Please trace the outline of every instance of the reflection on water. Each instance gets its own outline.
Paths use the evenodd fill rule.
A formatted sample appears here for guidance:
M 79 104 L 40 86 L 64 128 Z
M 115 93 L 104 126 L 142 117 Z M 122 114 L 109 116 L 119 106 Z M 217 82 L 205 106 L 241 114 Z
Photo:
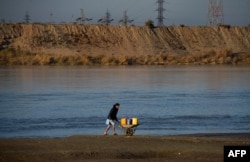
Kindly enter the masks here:
M 136 134 L 158 135 L 192 133 L 235 132 L 250 132 L 250 67 L 226 66 L 185 66 L 163 67 L 159 66 L 155 67 L 150 66 L 114 67 L 84 67 L 80 66 L 68 67 L 61 66 L 51 67 L 24 67 L 0 67 L 0 137 L 45 137 L 47 136 L 52 137 L 65 136 L 77 134 L 101 134 L 105 126 L 105 118 L 109 110 L 113 103 L 117 102 L 121 102 L 121 108 L 118 114 L 120 118 L 124 116 L 131 117 L 135 116 L 139 118 L 141 124 L 138 128 Z

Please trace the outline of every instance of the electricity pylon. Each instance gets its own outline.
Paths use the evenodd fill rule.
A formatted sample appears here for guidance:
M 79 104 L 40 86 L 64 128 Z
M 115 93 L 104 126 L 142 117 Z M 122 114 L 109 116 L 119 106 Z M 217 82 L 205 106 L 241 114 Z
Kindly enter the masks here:
M 91 21 L 92 19 L 91 18 L 87 18 L 84 16 L 84 12 L 82 8 L 81 9 L 81 17 L 80 17 L 75 20 L 80 22 L 80 24 L 85 24 L 86 21 Z
M 135 20 L 130 20 L 127 15 L 127 11 L 125 9 L 124 13 L 123 18 L 118 22 L 121 23 L 126 26 L 127 26 L 128 23 L 131 23 Z
M 28 11 L 26 11 L 25 18 L 24 17 L 25 23 L 27 23 L 28 24 L 30 20 L 30 17 Z
M 165 10 L 163 6 L 164 6 L 164 4 L 165 0 L 157 0 L 158 6 L 159 7 L 155 10 L 158 11 L 158 15 L 157 19 L 158 21 L 157 25 L 160 27 L 164 26 L 164 18 L 165 20 L 164 16 L 164 12 Z
M 212 25 L 210 26 L 222 24 L 224 23 L 224 17 L 223 4 L 223 0 L 209 0 L 208 11 L 208 25 Z
M 108 8 L 105 16 L 105 17 L 102 18 L 97 21 L 106 25 L 108 25 L 114 20 L 110 18 L 112 17 L 111 16 L 108 10 Z

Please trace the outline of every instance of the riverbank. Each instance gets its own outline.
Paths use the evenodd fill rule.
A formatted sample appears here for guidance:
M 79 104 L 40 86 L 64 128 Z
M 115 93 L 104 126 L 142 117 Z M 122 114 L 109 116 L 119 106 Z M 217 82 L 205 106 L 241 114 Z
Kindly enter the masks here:
M 146 55 L 114 55 L 110 54 L 104 55 L 74 54 L 52 54 L 36 53 L 32 53 L 18 50 L 8 49 L 0 50 L 0 65 L 54 65 L 108 65 L 250 65 L 250 53 L 232 53 L 232 51 L 226 49 L 218 51 L 217 52 L 212 50 L 202 54 L 190 54 L 186 55 L 168 54 Z
M 243 27 L 231 26 L 198 26 L 194 27 L 184 26 L 171 26 L 156 28 L 149 28 L 146 26 L 116 26 L 94 25 L 60 24 L 10 24 L 0 23 L 0 65 L 180 65 L 190 64 L 192 65 L 215 64 L 250 64 L 250 26 Z
M 33 161 L 40 162 L 48 161 L 59 162 L 69 162 L 90 161 L 94 162 L 115 161 L 131 162 L 136 161 L 157 161 L 162 162 L 168 161 L 173 162 L 182 161 L 191 162 L 200 161 L 204 162 L 211 161 L 223 161 L 223 147 L 226 145 L 250 145 L 250 133 L 242 133 L 240 134 L 204 134 L 192 135 L 170 136 L 134 136 L 130 137 L 122 136 L 74 136 L 65 138 L 33 139 L 0 139 L 0 161 L 5 162 L 10 161 L 14 162 L 18 161 L 33 162 Z

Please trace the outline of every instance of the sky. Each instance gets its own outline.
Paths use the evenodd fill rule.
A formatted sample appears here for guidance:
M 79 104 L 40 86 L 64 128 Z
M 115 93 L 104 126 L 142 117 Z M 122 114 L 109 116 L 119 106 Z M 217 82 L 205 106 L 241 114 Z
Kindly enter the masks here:
M 108 9 L 111 15 L 111 18 L 115 20 L 111 23 L 116 26 L 121 18 L 125 9 L 130 19 L 134 19 L 133 25 L 144 25 L 145 21 L 152 19 L 156 25 L 157 23 L 157 0 L 0 0 L 0 20 L 7 22 L 24 22 L 24 18 L 27 11 L 30 17 L 30 22 L 34 22 L 47 23 L 52 21 L 56 23 L 70 23 L 76 20 L 81 14 L 81 7 L 84 11 L 85 18 L 92 18 L 91 24 L 98 24 L 97 20 L 103 17 Z M 164 6 L 165 10 L 164 15 L 164 25 L 178 25 L 182 24 L 190 26 L 207 25 L 208 19 L 208 0 L 165 0 Z M 224 12 L 224 24 L 227 24 L 237 26 L 245 26 L 250 24 L 250 0 L 223 0 Z

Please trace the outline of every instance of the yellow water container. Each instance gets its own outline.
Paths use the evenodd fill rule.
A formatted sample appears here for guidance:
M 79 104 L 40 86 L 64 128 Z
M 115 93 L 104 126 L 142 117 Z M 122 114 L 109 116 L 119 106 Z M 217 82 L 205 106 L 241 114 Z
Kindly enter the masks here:
M 125 118 L 121 118 L 121 125 L 126 125 L 127 119 Z
M 138 125 L 138 118 L 132 118 L 132 125 Z

